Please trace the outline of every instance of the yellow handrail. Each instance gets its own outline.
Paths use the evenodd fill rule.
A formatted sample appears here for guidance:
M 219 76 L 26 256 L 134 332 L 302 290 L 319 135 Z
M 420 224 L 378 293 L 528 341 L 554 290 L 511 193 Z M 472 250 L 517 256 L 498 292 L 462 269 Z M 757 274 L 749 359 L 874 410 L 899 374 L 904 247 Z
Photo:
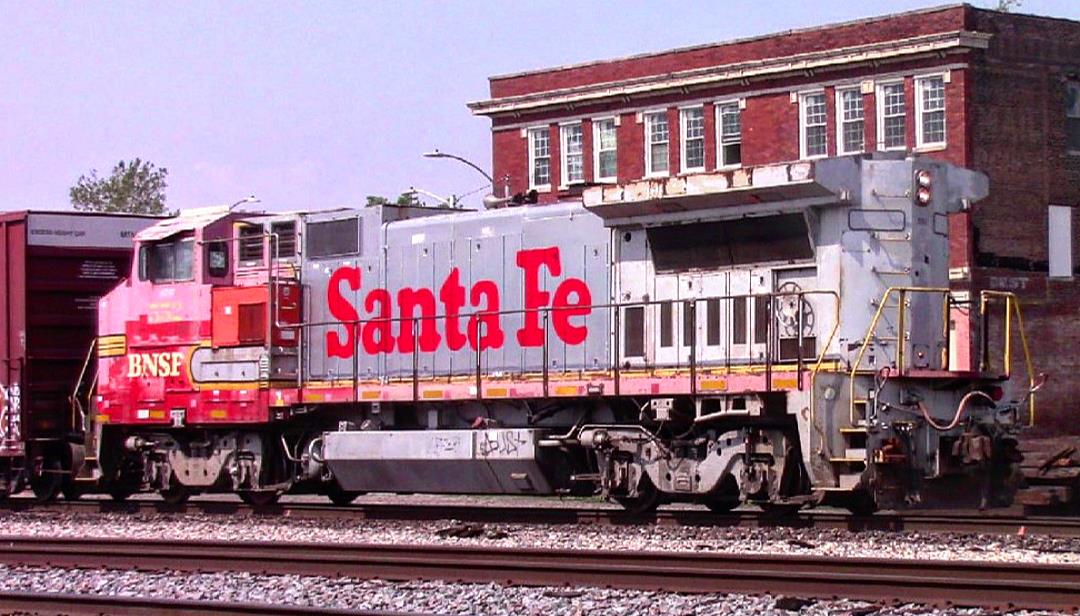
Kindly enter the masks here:
M 908 293 L 944 293 L 947 301 L 948 288 L 936 287 L 889 287 L 884 292 L 866 333 L 855 360 L 852 365 L 849 381 L 849 421 L 851 425 L 856 425 L 855 410 L 855 380 L 862 360 L 871 342 L 875 338 L 874 333 L 890 297 L 895 293 L 899 294 L 898 313 L 897 354 L 897 369 L 900 374 L 904 373 L 905 317 L 905 309 L 904 302 Z M 943 315 L 947 325 L 949 316 L 947 309 Z
M 992 299 L 1001 298 L 1005 300 L 1005 320 L 1003 364 L 1004 371 L 1003 376 L 1011 378 L 1012 348 L 1012 326 L 1011 319 L 1014 311 L 1024 354 L 1025 368 L 1028 376 L 1029 386 L 1029 409 L 1028 428 L 1035 425 L 1035 401 L 1036 377 L 1024 326 L 1019 298 L 1012 292 L 988 290 L 983 290 L 980 294 L 980 315 L 983 319 L 987 318 L 987 307 Z M 983 344 L 988 344 L 984 339 Z

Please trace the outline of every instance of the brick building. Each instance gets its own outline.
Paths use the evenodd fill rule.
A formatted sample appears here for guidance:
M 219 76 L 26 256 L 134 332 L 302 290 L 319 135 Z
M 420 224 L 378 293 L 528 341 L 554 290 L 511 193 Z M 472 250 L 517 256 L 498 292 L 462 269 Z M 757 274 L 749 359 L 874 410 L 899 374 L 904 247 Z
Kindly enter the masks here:
M 492 77 L 489 99 L 469 104 L 473 112 L 492 121 L 493 174 L 513 194 L 536 190 L 539 203 L 578 198 L 586 187 L 606 183 L 623 184 L 651 177 L 666 177 L 881 150 L 924 153 L 989 174 L 992 196 L 949 220 L 951 240 L 950 275 L 958 298 L 986 289 L 1017 291 L 1024 303 L 1024 316 L 1039 370 L 1052 376 L 1040 403 L 1044 427 L 1080 428 L 1071 418 L 1079 388 L 1072 376 L 1080 370 L 1080 289 L 1075 278 L 1080 258 L 1073 249 L 1080 226 L 1072 222 L 1074 208 L 1080 204 L 1080 22 L 991 11 L 964 5 L 954 5 L 713 44 Z

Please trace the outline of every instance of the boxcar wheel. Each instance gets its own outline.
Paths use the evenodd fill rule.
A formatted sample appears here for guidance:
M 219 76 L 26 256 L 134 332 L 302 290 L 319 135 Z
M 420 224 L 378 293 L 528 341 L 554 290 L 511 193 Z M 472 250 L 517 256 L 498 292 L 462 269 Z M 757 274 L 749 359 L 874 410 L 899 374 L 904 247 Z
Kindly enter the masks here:
M 35 497 L 38 502 L 48 502 L 56 499 L 60 492 L 62 487 L 64 477 L 60 472 L 60 465 L 58 460 L 51 460 L 44 463 L 40 474 L 33 475 L 30 480 L 30 485 Z

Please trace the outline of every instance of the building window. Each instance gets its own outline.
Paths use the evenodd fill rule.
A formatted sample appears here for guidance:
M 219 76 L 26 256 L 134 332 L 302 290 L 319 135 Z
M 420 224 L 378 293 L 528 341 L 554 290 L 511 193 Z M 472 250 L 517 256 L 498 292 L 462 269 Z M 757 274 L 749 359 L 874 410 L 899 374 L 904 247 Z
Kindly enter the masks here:
M 550 190 L 550 135 L 547 127 L 528 129 L 529 164 L 530 170 L 530 189 L 541 190 Z
M 1073 273 L 1072 242 L 1071 223 L 1072 219 L 1072 207 L 1050 205 L 1048 215 L 1048 237 L 1049 277 L 1072 277 Z
M 943 76 L 922 77 L 916 80 L 917 113 L 916 124 L 918 129 L 916 143 L 917 147 L 944 145 L 946 141 L 945 96 L 945 82 Z
M 741 112 L 738 103 L 725 103 L 717 106 L 718 154 L 718 167 L 729 167 L 741 165 Z
M 864 111 L 863 96 L 859 87 L 838 89 L 836 93 L 838 128 L 838 153 L 842 155 L 862 152 L 864 148 Z
M 574 123 L 561 126 L 561 183 L 565 185 L 584 182 L 583 153 L 583 129 L 581 123 Z
M 903 81 L 881 85 L 877 90 L 878 142 L 878 147 L 885 150 L 906 148 L 906 107 Z
M 800 119 L 801 127 L 800 134 L 801 158 L 811 158 L 827 156 L 826 95 L 820 92 L 803 94 L 799 97 L 800 107 Z
M 669 131 L 666 111 L 645 114 L 646 152 L 646 175 L 666 175 L 669 170 Z
M 613 182 L 617 180 L 617 133 L 616 122 L 614 118 L 593 120 L 594 136 L 593 140 L 594 158 L 594 168 L 595 180 L 599 182 Z
M 705 171 L 705 138 L 704 111 L 702 107 L 685 108 L 680 111 L 681 125 L 681 172 Z
M 1080 82 L 1076 81 L 1071 81 L 1066 83 L 1067 107 L 1066 115 L 1067 119 L 1067 147 L 1069 152 L 1075 154 L 1080 154 Z

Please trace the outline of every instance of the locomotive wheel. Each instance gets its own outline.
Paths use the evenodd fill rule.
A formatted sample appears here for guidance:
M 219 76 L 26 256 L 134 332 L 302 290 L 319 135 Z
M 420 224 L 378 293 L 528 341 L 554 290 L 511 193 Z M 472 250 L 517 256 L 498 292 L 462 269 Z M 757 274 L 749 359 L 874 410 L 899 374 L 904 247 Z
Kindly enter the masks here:
M 638 495 L 634 497 L 615 497 L 615 501 L 619 503 L 627 512 L 634 514 L 643 514 L 656 511 L 662 500 L 662 496 L 647 475 L 642 477 L 638 490 Z
M 799 504 L 776 503 L 766 502 L 758 503 L 766 518 L 779 519 L 790 517 L 796 515 L 803 505 Z
M 264 507 L 276 504 L 280 498 L 281 493 L 276 491 L 241 491 L 237 493 L 242 501 L 247 504 L 254 507 Z
M 853 493 L 848 500 L 844 503 L 844 507 L 855 516 L 868 516 L 873 514 L 877 509 L 877 505 L 872 495 L 868 492 L 860 490 Z
M 358 491 L 346 491 L 341 488 L 336 481 L 332 481 L 326 491 L 326 495 L 333 504 L 339 506 L 345 506 L 351 504 L 357 498 L 366 493 Z
M 107 491 L 113 501 L 120 502 L 126 501 L 131 496 L 137 492 L 138 490 L 129 486 L 119 485 L 110 486 Z
M 721 481 L 718 490 L 702 503 L 710 510 L 715 513 L 725 513 L 729 512 L 741 504 L 738 484 L 734 476 L 728 474 Z
M 61 471 L 59 461 L 55 460 L 51 460 L 43 464 L 41 474 L 32 476 L 30 480 L 30 485 L 35 497 L 38 502 L 48 502 L 56 499 L 60 492 L 63 484 L 64 476 L 57 471 Z
M 166 504 L 174 506 L 182 505 L 188 501 L 193 494 L 192 490 L 186 486 L 179 484 L 172 484 L 167 489 L 159 490 L 159 494 Z

